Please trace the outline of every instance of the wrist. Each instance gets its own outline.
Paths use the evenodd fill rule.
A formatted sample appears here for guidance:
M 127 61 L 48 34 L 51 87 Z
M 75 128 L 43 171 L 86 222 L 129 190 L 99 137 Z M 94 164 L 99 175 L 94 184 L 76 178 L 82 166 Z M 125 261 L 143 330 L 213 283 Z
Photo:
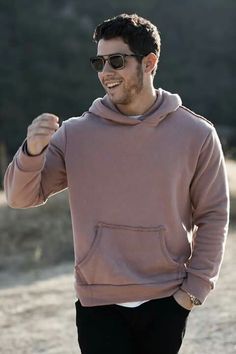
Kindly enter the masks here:
M 26 144 L 25 148 L 26 146 L 26 151 L 29 156 L 37 156 L 41 154 L 41 152 L 38 153 L 37 151 L 36 153 L 31 151 L 30 150 L 30 149 L 26 140 Z
M 27 155 L 32 157 L 41 155 L 44 150 L 44 149 L 39 153 L 32 153 L 29 149 L 28 145 L 27 144 L 27 140 L 26 140 L 23 145 L 22 150 L 23 148 L 23 153 Z
M 198 306 L 202 304 L 202 303 L 198 298 L 193 295 L 189 293 L 186 293 L 189 295 L 191 303 L 195 306 Z
M 191 310 L 194 306 L 188 293 L 181 289 L 179 289 L 173 296 L 175 300 L 179 305 L 188 310 Z

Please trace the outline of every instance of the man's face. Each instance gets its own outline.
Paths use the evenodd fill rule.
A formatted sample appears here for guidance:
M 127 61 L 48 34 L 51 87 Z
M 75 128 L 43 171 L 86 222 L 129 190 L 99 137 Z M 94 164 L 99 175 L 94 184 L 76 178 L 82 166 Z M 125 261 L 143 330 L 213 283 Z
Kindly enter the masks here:
M 136 100 L 139 104 L 142 97 L 142 93 L 144 89 L 143 80 L 143 71 L 142 64 L 134 57 L 125 57 L 125 67 L 119 70 L 113 69 L 107 61 L 106 62 L 102 72 L 98 73 L 99 80 L 112 101 L 122 111 L 127 109 L 129 105 L 135 105 Z M 133 54 L 126 43 L 121 39 L 120 37 L 108 40 L 101 39 L 98 44 L 97 55 L 104 56 L 117 53 L 124 54 Z

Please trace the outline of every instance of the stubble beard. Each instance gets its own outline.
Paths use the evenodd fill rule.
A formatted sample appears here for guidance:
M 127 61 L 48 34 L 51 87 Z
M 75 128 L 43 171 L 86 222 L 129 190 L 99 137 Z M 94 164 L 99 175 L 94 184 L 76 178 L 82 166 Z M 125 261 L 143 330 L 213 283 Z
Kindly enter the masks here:
M 136 72 L 133 76 L 128 82 L 124 83 L 122 83 L 123 86 L 122 91 L 123 91 L 120 97 L 114 98 L 116 97 L 111 97 L 111 99 L 114 104 L 121 105 L 127 105 L 131 103 L 135 100 L 136 96 L 142 91 L 143 87 L 143 74 L 142 70 L 141 65 L 142 64 L 138 63 Z

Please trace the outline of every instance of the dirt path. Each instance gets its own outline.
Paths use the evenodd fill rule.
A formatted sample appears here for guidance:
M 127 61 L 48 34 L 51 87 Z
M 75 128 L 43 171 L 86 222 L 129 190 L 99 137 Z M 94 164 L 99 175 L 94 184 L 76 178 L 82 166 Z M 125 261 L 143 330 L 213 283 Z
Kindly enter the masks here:
M 41 353 L 54 354 L 80 354 L 77 344 L 75 321 L 73 279 L 73 264 L 66 264 L 44 270 L 23 274 L 14 274 L 0 273 L 0 354 L 37 354 Z M 193 311 L 190 316 L 187 332 L 181 354 L 232 354 L 236 352 L 236 309 L 235 304 L 236 282 L 236 276 L 235 272 L 236 260 L 234 256 L 236 252 L 236 232 L 232 232 L 228 240 L 225 258 L 218 286 L 204 306 Z
M 75 317 L 73 301 L 74 303 L 73 279 L 72 275 L 73 265 L 69 264 L 38 272 L 34 272 L 14 276 L 7 274 L 0 274 L 0 285 L 1 283 L 0 295 L 0 354 L 34 354 L 38 353 L 57 354 L 70 354 L 79 353 L 76 341 L 76 332 L 74 324 Z M 6 287 L 2 287 L 5 283 Z

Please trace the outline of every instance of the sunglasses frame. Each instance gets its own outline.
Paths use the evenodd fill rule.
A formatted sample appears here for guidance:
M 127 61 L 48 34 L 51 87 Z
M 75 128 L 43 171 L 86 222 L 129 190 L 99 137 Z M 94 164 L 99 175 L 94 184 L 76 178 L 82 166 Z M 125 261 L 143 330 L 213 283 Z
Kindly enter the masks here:
M 129 54 L 116 53 L 104 56 L 97 55 L 99 56 L 94 56 L 90 58 L 90 63 L 93 69 L 97 72 L 102 72 L 107 61 L 112 68 L 112 69 L 116 70 L 120 70 L 124 68 L 125 66 L 125 58 L 128 57 L 138 57 L 142 58 L 146 55 L 134 54 Z M 117 57 L 117 56 L 122 58 L 122 63 L 123 63 L 121 67 L 116 68 L 112 65 L 111 61 L 112 57 Z M 99 59 L 102 61 L 103 65 L 101 70 L 97 70 L 92 63 L 94 59 Z M 105 58 L 106 57 L 108 58 Z

